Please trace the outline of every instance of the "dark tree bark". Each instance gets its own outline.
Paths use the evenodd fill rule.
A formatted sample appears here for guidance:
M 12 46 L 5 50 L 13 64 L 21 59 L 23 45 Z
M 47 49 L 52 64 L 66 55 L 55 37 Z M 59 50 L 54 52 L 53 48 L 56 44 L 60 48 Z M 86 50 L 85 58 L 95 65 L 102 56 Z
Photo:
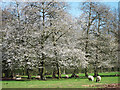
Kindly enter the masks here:
M 5 70 L 5 76 L 6 78 L 10 77 L 9 72 L 11 70 Z
M 45 47 L 43 46 L 44 42 L 44 32 L 45 20 L 45 13 L 44 2 L 42 2 L 43 7 L 42 10 L 42 18 L 43 22 L 42 20 L 43 28 L 43 36 L 40 38 L 42 38 L 41 43 L 41 49 L 42 49 Z M 42 67 L 40 75 L 41 76 L 41 80 L 44 80 L 45 70 L 45 59 L 44 61 L 45 58 L 43 53 L 42 53 L 41 66 Z
M 11 76 L 10 74 L 11 79 L 15 76 L 14 72 L 15 71 L 11 70 Z
M 94 77 L 97 77 L 98 76 L 98 72 L 97 67 L 94 71 Z
M 45 72 L 45 64 L 43 60 L 41 63 L 42 68 L 41 69 L 40 77 L 41 75 L 41 80 L 44 80 Z
M 88 70 L 89 69 L 85 68 L 85 76 L 88 77 Z
M 55 76 L 56 72 L 55 68 L 53 69 L 52 78 L 56 78 L 56 74 Z
M 89 36 L 88 38 L 89 34 L 89 32 L 91 24 L 91 4 L 90 2 L 90 7 L 89 18 L 89 22 L 87 28 L 87 33 L 86 42 L 85 49 L 86 53 L 86 57 L 87 59 L 88 49 L 88 45 L 89 41 L 88 43 Z M 87 66 L 85 69 L 85 76 L 88 76 L 87 71 L 88 73 Z
M 31 79 L 30 70 L 28 68 L 27 71 L 28 79 Z
M 57 62 L 57 68 L 58 74 L 57 72 L 58 76 L 58 79 L 62 78 L 61 77 L 60 68 Z

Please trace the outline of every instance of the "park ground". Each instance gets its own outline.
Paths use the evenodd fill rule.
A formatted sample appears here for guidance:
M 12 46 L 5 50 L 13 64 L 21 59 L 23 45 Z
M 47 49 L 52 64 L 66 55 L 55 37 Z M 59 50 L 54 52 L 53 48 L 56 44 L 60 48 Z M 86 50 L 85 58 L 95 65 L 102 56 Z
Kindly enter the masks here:
M 66 79 L 66 78 L 61 78 L 60 80 L 56 79 L 47 78 L 45 81 L 39 80 L 34 80 L 36 79 L 31 80 L 19 81 L 4 81 L 0 82 L 1 84 L 2 82 L 2 88 L 117 88 L 119 87 L 120 89 L 120 80 L 119 82 L 120 76 L 111 76 L 119 73 L 117 72 L 109 72 L 107 73 L 100 73 L 98 74 L 102 76 L 103 74 L 104 76 L 102 78 L 101 82 L 96 82 L 96 78 L 95 77 L 94 81 L 90 81 L 86 78 L 83 78 L 82 75 L 83 77 L 84 75 L 85 74 L 81 73 L 78 75 L 81 76 L 78 78 L 70 78 Z M 89 75 L 93 75 L 93 73 L 89 73 Z M 64 75 L 62 75 L 62 77 L 66 76 Z M 25 77 L 27 76 L 22 76 Z M 50 77 L 49 75 L 48 77 Z M 70 77 L 70 74 L 69 75 Z M 81 78 L 80 77 L 82 77 L 82 78 Z

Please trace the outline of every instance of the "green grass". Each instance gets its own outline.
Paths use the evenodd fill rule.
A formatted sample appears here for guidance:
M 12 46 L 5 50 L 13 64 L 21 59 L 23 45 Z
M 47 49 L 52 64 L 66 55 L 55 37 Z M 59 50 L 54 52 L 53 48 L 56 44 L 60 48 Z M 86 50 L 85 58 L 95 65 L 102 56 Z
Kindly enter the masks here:
M 99 73 L 99 75 L 112 75 L 119 74 L 120 75 L 118 72 L 102 72 L 104 73 Z M 65 75 L 68 75 L 69 77 L 73 74 L 62 74 L 61 77 L 65 77 Z M 80 73 L 76 75 L 82 76 L 86 76 L 85 75 L 84 73 Z M 92 75 L 93 77 L 94 73 L 88 73 L 88 75 Z M 46 77 L 52 77 L 52 75 L 46 75 Z M 21 76 L 24 77 L 28 77 L 26 76 Z M 31 76 L 34 77 L 36 76 Z M 57 75 L 56 74 L 56 76 L 57 76 Z
M 79 78 L 75 79 L 76 78 L 67 79 L 63 79 L 63 78 L 59 80 L 57 79 L 48 79 L 45 81 L 38 80 L 24 81 L 0 81 L 0 84 L 2 84 L 2 88 L 91 88 L 86 85 L 102 85 L 107 84 L 118 83 L 118 78 L 120 78 L 120 77 L 102 77 L 102 81 L 101 82 L 97 82 L 97 84 L 95 81 L 96 79 L 92 82 L 87 79 L 83 79 Z M 106 72 L 102 73 L 99 73 L 99 75 L 114 75 L 119 73 L 117 72 Z M 80 73 L 77 75 L 81 76 L 85 76 L 84 73 Z M 47 75 L 47 77 L 52 77 L 52 75 Z M 93 73 L 89 73 L 89 75 L 94 75 Z M 61 76 L 64 77 L 66 76 L 62 74 Z M 73 74 L 66 74 L 70 76 Z M 24 77 L 28 77 L 26 76 L 21 76 Z M 36 76 L 31 76 L 34 77 Z M 96 88 L 95 86 L 94 88 Z
M 38 80 L 24 81 L 4 81 L 0 82 L 1 84 L 2 82 L 2 88 L 91 88 L 89 87 L 84 85 L 96 85 L 100 84 L 98 85 L 107 84 L 118 83 L 118 78 L 120 77 L 102 77 L 102 81 L 101 82 L 97 82 L 96 84 L 95 80 L 92 82 L 87 79 L 79 79 L 81 78 L 75 79 L 74 78 L 68 79 L 61 79 L 59 80 L 55 79 L 48 79 L 45 81 Z

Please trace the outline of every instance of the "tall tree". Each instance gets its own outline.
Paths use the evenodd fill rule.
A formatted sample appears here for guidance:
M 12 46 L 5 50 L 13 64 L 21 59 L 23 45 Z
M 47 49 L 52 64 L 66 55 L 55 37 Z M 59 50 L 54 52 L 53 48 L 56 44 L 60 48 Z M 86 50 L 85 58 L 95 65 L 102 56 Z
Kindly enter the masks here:
M 110 50 L 110 44 L 109 46 L 110 38 L 110 37 L 114 38 L 115 37 L 110 34 L 110 33 L 115 30 L 111 29 L 112 28 L 114 27 L 113 24 L 110 24 L 113 16 L 115 15 L 113 13 L 111 9 L 106 6 L 101 4 L 101 3 L 90 2 L 89 4 L 89 2 L 85 3 L 87 2 L 83 3 L 84 7 L 82 7 L 83 15 L 84 18 L 79 22 L 83 31 L 86 30 L 86 34 L 87 38 L 85 48 L 86 53 L 88 52 L 90 54 L 88 58 L 89 60 L 88 59 L 89 64 L 94 64 L 94 73 L 95 75 L 93 76 L 96 76 L 98 72 L 98 68 L 100 64 L 104 65 L 103 62 L 105 62 L 109 61 L 107 64 L 109 68 L 110 66 L 110 60 L 107 56 L 111 55 L 109 54 Z M 104 59 L 104 55 L 106 55 L 106 56 Z M 105 46 L 108 45 L 108 47 Z M 88 42 L 89 39 L 89 43 Z M 89 38 L 88 37 L 89 35 Z M 105 41 L 107 42 L 104 42 Z

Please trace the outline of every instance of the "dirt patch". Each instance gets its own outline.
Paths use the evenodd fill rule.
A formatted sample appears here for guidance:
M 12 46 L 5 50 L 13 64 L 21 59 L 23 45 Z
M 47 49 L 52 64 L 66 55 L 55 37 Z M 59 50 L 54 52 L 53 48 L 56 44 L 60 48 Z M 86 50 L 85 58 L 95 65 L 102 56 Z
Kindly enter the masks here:
M 120 84 L 112 83 L 114 84 L 110 84 L 98 85 L 81 85 L 87 87 L 92 87 L 105 88 L 120 88 Z
M 87 87 L 91 86 L 89 85 L 83 85 L 81 86 Z
M 113 83 L 115 84 L 109 84 L 101 85 L 101 87 L 108 88 L 120 88 L 120 84 L 119 84 Z

